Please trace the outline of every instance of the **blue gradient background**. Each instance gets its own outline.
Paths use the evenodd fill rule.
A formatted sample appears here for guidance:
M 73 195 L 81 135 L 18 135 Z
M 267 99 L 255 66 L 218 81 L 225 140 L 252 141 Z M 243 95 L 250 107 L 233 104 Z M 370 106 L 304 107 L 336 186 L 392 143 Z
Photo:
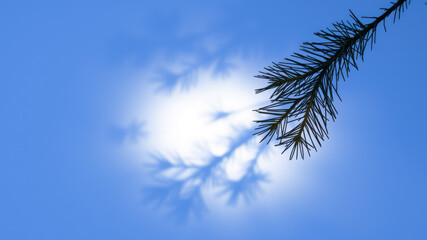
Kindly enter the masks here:
M 300 173 L 296 181 L 288 183 L 298 189 L 289 192 L 277 187 L 265 192 L 264 204 L 250 203 L 224 207 L 231 213 L 241 209 L 230 217 L 208 217 L 216 214 L 215 210 L 206 213 L 204 217 L 182 224 L 178 224 L 143 201 L 144 171 L 133 160 L 135 155 L 119 149 L 127 130 L 120 127 L 132 123 L 125 116 L 132 116 L 139 103 L 132 100 L 144 94 L 143 80 L 145 71 L 192 54 L 198 56 L 188 69 L 195 69 L 219 61 L 218 74 L 227 70 L 227 57 L 235 54 L 250 55 L 256 68 L 247 74 L 251 76 L 272 61 L 278 61 L 295 51 L 301 42 L 315 40 L 313 33 L 341 19 L 348 19 L 348 9 L 352 9 L 358 16 L 377 15 L 380 7 L 387 7 L 387 1 L 308 1 L 301 1 L 125 1 L 9 1 L 0 7 L 0 90 L 1 127 L 0 176 L 0 239 L 423 239 L 427 238 L 426 174 L 427 170 L 425 112 L 427 105 L 425 100 L 427 55 L 427 7 L 420 1 L 414 1 L 396 25 L 389 22 L 387 34 L 380 28 L 373 52 L 367 52 L 365 62 L 360 64 L 360 72 L 353 71 L 348 81 L 340 85 L 343 102 L 335 103 L 339 111 L 338 121 L 329 125 L 331 134 L 321 150 L 308 159 L 289 162 L 285 157 L 276 160 L 286 162 Z M 161 70 L 160 86 L 163 93 L 176 88 L 178 76 Z M 199 44 L 206 40 L 218 47 L 209 52 Z M 145 129 L 133 137 L 145 136 Z

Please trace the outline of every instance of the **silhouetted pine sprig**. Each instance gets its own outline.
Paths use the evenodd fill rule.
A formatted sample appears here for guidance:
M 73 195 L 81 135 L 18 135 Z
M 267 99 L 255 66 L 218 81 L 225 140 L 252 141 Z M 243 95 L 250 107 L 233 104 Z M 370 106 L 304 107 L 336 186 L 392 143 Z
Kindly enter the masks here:
M 317 150 L 324 138 L 328 138 L 327 121 L 336 119 L 337 111 L 333 104 L 335 95 L 341 100 L 337 90 L 340 78 L 345 80 L 352 67 L 358 69 L 356 60 L 359 58 L 363 59 L 365 49 L 369 44 L 371 49 L 376 40 L 377 28 L 381 23 L 386 31 L 385 20 L 393 14 L 393 23 L 408 6 L 411 0 L 399 0 L 388 8 L 381 8 L 385 12 L 378 17 L 362 17 L 374 20 L 366 25 L 350 10 L 351 21 L 333 23 L 332 27 L 314 34 L 324 40 L 320 42 L 304 42 L 300 49 L 301 53 L 295 53 L 283 62 L 274 63 L 255 77 L 268 80 L 268 86 L 256 90 L 256 94 L 269 90 L 273 90 L 270 100 L 270 104 L 254 111 L 269 116 L 265 119 L 254 121 L 257 123 L 256 134 L 263 135 L 262 141 L 267 139 L 268 144 L 274 136 L 278 142 L 275 146 L 284 145 L 284 152 L 291 147 L 290 159 L 299 155 L 303 158 L 306 151 L 309 155 L 311 150 Z M 294 125 L 289 129 L 288 124 Z

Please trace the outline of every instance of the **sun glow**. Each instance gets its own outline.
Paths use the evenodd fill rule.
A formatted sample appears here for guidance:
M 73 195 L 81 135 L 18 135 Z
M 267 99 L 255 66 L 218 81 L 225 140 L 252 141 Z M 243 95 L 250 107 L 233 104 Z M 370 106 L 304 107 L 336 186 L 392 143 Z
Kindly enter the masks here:
M 156 82 L 146 81 L 143 86 L 145 94 L 140 97 L 139 114 L 134 114 L 132 118 L 144 121 L 144 130 L 148 134 L 137 143 L 137 154 L 145 155 L 147 167 L 145 174 L 157 189 L 144 193 L 160 202 L 167 202 L 167 209 L 185 216 L 202 211 L 203 206 L 222 208 L 214 198 L 220 198 L 233 207 L 240 201 L 252 202 L 263 187 L 275 182 L 281 184 L 282 189 L 288 188 L 296 182 L 284 184 L 283 180 L 297 176 L 295 168 L 291 171 L 285 165 L 287 156 L 281 155 L 279 149 L 259 143 L 260 137 L 254 135 L 254 120 L 258 117 L 253 110 L 264 104 L 268 96 L 255 94 L 254 89 L 259 88 L 262 81 L 252 78 L 251 71 L 258 68 L 248 63 L 247 59 L 237 57 L 230 60 L 233 67 L 224 74 L 216 74 L 215 64 L 197 69 L 190 75 L 196 79 L 190 88 L 181 82 L 169 91 L 159 91 Z M 163 195 L 159 196 L 159 190 Z M 185 210 L 180 208 L 186 206 Z

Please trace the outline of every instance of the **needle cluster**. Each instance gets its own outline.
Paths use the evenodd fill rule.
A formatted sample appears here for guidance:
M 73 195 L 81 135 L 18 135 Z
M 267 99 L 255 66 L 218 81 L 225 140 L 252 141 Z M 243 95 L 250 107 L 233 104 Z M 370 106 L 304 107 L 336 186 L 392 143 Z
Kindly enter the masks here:
M 388 8 L 381 8 L 384 12 L 378 17 L 361 17 L 371 19 L 370 23 L 365 24 L 350 10 L 351 21 L 343 21 L 337 22 L 325 30 L 315 33 L 321 40 L 320 42 L 303 42 L 299 53 L 294 53 L 290 58 L 286 58 L 283 62 L 274 63 L 254 77 L 267 80 L 268 86 L 256 90 L 256 94 L 269 90 L 273 91 L 271 95 L 269 104 L 254 111 L 264 115 L 264 119 L 255 121 L 257 123 L 256 134 L 263 136 L 262 141 L 266 140 L 269 144 L 273 137 L 277 140 L 276 146 L 284 146 L 283 152 L 291 148 L 290 159 L 299 156 L 303 158 L 306 152 L 309 156 L 311 151 L 317 149 L 328 135 L 327 122 L 336 119 L 337 111 L 333 104 L 335 96 L 341 99 L 338 93 L 338 83 L 340 79 L 345 80 L 352 68 L 358 69 L 357 62 L 359 58 L 363 60 L 366 47 L 370 45 L 371 51 L 376 39 L 377 28 L 381 23 L 386 31 L 385 19 L 393 15 L 393 23 L 408 6 L 411 0 L 397 0 Z

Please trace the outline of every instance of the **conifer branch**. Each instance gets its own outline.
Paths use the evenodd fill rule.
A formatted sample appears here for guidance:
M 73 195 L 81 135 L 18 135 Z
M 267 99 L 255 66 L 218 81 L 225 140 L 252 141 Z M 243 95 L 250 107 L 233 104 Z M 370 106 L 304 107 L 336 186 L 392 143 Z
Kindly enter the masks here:
M 335 96 L 341 99 L 338 93 L 338 82 L 341 78 L 344 82 L 352 67 L 358 70 L 357 59 L 363 58 L 366 47 L 370 44 L 371 51 L 376 41 L 377 26 L 382 23 L 386 32 L 385 20 L 393 14 L 393 24 L 410 4 L 410 0 L 399 0 L 388 8 L 380 8 L 385 11 L 378 17 L 361 17 L 374 20 L 366 25 L 350 10 L 351 21 L 341 21 L 333 24 L 331 28 L 314 33 L 324 41 L 320 42 L 304 42 L 300 49 L 301 53 L 295 53 L 289 58 L 285 58 L 285 61 L 272 64 L 255 77 L 268 80 L 268 86 L 256 90 L 256 94 L 269 90 L 273 90 L 270 100 L 270 104 L 254 111 L 269 116 L 265 119 L 254 121 L 257 123 L 256 134 L 263 135 L 262 141 L 267 140 L 268 144 L 274 136 L 278 142 L 276 146 L 284 146 L 284 152 L 291 148 L 290 159 L 299 155 L 303 158 L 306 152 L 309 156 L 312 149 L 317 150 L 323 140 L 328 137 L 327 122 L 336 119 L 337 111 L 333 104 Z M 293 128 L 287 129 L 290 123 L 294 124 Z

